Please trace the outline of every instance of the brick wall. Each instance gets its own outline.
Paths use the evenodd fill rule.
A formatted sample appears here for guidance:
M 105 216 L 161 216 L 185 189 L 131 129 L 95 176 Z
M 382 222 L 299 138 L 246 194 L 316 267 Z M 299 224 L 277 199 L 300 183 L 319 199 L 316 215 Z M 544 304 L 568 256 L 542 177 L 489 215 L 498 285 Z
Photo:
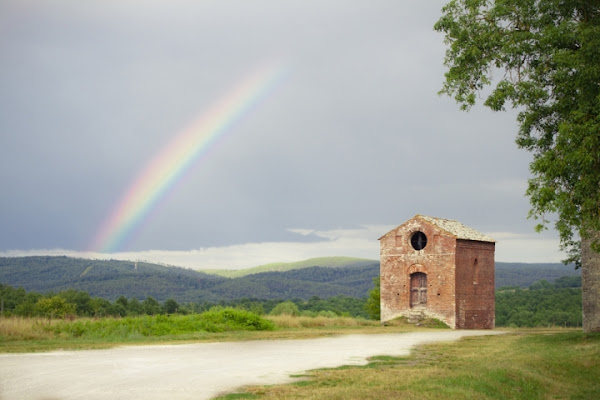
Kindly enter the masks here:
M 453 236 L 449 236 L 434 226 L 411 220 L 380 238 L 381 259 L 381 320 L 384 322 L 402 315 L 407 315 L 417 308 L 426 315 L 445 321 L 450 327 L 455 327 L 455 313 L 456 307 L 454 294 L 456 281 L 454 268 L 456 240 Z M 416 272 L 421 272 L 427 274 L 427 303 L 425 307 L 411 307 L 410 275 Z M 423 232 L 427 237 L 427 245 L 421 250 L 417 251 L 410 245 L 410 237 L 417 231 Z
M 494 243 L 463 240 L 457 240 L 456 250 L 456 328 L 467 329 L 493 329 L 495 324 L 495 308 L 494 255 L 495 247 Z

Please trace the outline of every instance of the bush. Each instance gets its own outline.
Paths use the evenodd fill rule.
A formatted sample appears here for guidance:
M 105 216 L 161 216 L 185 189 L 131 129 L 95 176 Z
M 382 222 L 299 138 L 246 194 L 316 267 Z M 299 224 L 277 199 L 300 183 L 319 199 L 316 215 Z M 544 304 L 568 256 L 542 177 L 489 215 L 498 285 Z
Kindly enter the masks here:
M 219 331 L 242 330 L 274 330 L 275 326 L 272 322 L 265 319 L 254 313 L 244 310 L 229 308 L 216 308 L 203 313 L 200 316 L 205 325 L 205 330 L 210 332 Z
M 298 306 L 294 302 L 290 301 L 285 301 L 278 304 L 271 310 L 270 315 L 283 315 L 298 316 L 300 313 Z
M 39 316 L 54 317 L 64 318 L 68 316 L 72 316 L 76 314 L 76 306 L 68 302 L 63 298 L 59 296 L 54 296 L 47 298 L 42 298 L 38 300 L 34 307 L 34 313 Z
M 218 332 L 242 330 L 274 330 L 275 326 L 272 322 L 248 311 L 229 308 L 211 310 L 201 314 L 187 315 L 163 315 L 115 318 L 106 318 L 95 320 L 83 319 L 70 322 L 61 322 L 45 327 L 46 331 L 59 335 L 70 337 L 126 339 L 132 337 L 143 336 L 147 337 L 186 334 L 198 332 Z

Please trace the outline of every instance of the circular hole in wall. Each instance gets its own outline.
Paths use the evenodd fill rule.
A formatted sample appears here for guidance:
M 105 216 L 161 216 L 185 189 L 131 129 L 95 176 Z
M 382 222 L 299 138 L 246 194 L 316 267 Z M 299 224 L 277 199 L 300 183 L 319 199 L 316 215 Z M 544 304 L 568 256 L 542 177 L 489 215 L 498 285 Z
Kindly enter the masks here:
M 426 235 L 422 232 L 418 231 L 413 233 L 410 239 L 411 244 L 414 249 L 417 250 L 421 250 L 425 247 L 427 243 L 427 239 Z

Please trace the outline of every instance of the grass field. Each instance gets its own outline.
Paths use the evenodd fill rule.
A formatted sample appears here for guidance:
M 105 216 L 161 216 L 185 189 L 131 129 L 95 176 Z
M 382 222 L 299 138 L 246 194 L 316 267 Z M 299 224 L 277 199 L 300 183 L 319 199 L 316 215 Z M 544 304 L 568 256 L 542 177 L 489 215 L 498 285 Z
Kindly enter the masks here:
M 366 367 L 347 367 L 312 371 L 295 383 L 284 385 L 253 387 L 247 388 L 246 392 L 226 395 L 219 399 L 436 399 L 600 399 L 600 334 L 586 335 L 576 330 L 528 330 L 520 332 L 513 331 L 503 335 L 470 337 L 454 342 L 436 344 L 419 347 L 409 357 L 374 357 Z

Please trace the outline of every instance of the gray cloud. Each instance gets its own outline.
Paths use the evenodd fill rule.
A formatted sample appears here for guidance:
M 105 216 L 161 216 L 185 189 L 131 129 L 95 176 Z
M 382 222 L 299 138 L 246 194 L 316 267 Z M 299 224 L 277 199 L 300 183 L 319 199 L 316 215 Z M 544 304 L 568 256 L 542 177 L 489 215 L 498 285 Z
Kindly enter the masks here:
M 396 1 L 349 2 L 340 0 L 275 2 L 191 1 L 154 2 L 118 1 L 54 2 L 9 0 L 0 4 L 0 149 L 0 221 L 0 249 L 64 248 L 83 251 L 101 224 L 146 163 L 172 139 L 250 71 L 265 60 L 280 60 L 286 67 L 286 78 L 274 92 L 221 139 L 153 210 L 122 250 L 181 250 L 264 242 L 315 241 L 287 230 L 292 228 L 324 231 L 370 225 L 396 225 L 418 213 L 456 219 L 487 232 L 529 233 L 533 222 L 525 220 L 529 204 L 523 194 L 529 155 L 514 145 L 516 126 L 513 114 L 495 114 L 477 107 L 471 113 L 461 113 L 451 99 L 437 97 L 443 78 L 444 43 L 432 27 L 444 2 Z

